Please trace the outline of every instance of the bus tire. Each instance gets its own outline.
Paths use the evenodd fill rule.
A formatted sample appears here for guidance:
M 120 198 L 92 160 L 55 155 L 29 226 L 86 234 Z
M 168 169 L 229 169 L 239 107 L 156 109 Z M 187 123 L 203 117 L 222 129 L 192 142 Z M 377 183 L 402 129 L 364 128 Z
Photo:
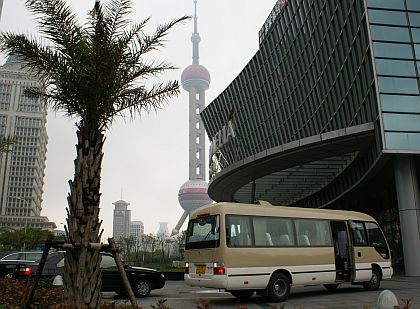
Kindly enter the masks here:
M 372 276 L 370 281 L 366 282 L 363 283 L 364 288 L 369 291 L 371 291 L 378 290 L 380 286 L 381 282 L 381 274 L 379 270 L 375 267 L 373 267 L 372 270 Z
M 282 273 L 274 273 L 270 279 L 270 280 L 267 287 L 268 297 L 271 301 L 276 302 L 278 302 L 286 300 L 290 293 L 291 284 L 290 280 L 287 275 L 286 275 Z
M 340 284 L 324 284 L 323 286 L 328 290 L 332 291 L 336 290 L 339 285 Z
M 254 293 L 256 291 L 252 290 L 232 290 L 234 291 L 230 291 L 231 295 L 232 295 L 237 298 L 242 299 L 247 299 L 251 297 Z

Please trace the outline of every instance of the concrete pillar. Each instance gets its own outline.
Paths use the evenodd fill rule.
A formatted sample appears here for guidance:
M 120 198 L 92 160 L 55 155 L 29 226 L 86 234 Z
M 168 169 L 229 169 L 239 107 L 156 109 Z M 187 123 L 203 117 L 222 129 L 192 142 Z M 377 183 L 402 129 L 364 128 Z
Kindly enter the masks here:
M 405 270 L 405 274 L 408 276 L 420 276 L 420 200 L 419 187 L 414 160 L 410 157 L 400 156 L 402 157 L 395 157 L 394 167 L 396 187 L 398 202 L 404 256 Z

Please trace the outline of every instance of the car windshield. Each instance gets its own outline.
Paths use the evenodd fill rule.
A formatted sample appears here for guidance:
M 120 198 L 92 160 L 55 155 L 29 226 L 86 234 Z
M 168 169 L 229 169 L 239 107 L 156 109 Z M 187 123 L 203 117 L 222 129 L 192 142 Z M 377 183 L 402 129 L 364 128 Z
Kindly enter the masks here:
M 201 217 L 194 219 L 190 220 L 188 225 L 186 241 L 186 249 L 209 248 L 214 248 L 219 246 L 219 215 L 214 215 L 210 216 Z

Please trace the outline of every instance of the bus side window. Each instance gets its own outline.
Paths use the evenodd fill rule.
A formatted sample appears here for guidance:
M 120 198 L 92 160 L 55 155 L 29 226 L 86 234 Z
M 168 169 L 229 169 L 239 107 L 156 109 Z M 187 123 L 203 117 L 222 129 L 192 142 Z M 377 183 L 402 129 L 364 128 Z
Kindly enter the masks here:
M 350 222 L 350 225 L 353 237 L 353 242 L 355 246 L 365 246 L 367 245 L 367 241 L 365 231 L 363 225 L 363 223 L 359 222 Z

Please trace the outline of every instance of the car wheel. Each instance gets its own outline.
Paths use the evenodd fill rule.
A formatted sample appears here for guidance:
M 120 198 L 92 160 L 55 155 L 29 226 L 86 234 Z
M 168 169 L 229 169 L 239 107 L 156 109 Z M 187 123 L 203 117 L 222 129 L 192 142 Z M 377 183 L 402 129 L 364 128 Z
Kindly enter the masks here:
M 339 285 L 340 284 L 324 284 L 323 286 L 328 290 L 332 291 L 336 290 Z
M 247 299 L 251 297 L 254 293 L 256 291 L 252 290 L 234 290 L 229 292 L 235 297 L 241 299 Z
M 275 273 L 271 277 L 267 287 L 268 295 L 269 299 L 274 302 L 284 301 L 289 295 L 291 286 L 290 280 L 285 274 L 281 273 Z
M 371 291 L 378 290 L 380 286 L 381 280 L 381 276 L 380 271 L 376 268 L 372 268 L 372 276 L 370 280 L 370 281 L 363 283 L 364 288 L 369 291 Z
M 141 280 L 137 281 L 133 288 L 135 296 L 140 298 L 145 297 L 149 295 L 151 290 L 151 287 L 150 282 L 144 279 L 139 279 Z

